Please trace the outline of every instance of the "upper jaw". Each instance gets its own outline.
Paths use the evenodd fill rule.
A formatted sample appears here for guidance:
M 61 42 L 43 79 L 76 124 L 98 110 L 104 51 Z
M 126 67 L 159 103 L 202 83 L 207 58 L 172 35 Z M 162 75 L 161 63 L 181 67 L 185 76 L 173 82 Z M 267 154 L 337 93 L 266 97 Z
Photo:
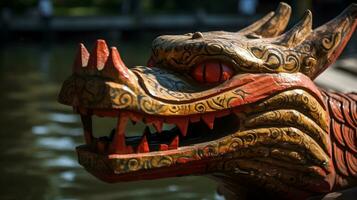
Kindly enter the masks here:
M 203 33 L 203 38 L 199 38 L 191 39 L 192 36 L 184 35 L 167 35 L 158 37 L 153 41 L 152 48 L 152 53 L 151 60 L 158 65 L 158 66 L 180 71 L 188 70 L 194 66 L 209 60 L 216 60 L 230 64 L 233 67 L 238 70 L 243 70 L 247 71 L 254 66 L 261 65 L 263 61 L 256 57 L 252 54 L 250 46 L 254 47 L 254 42 L 253 44 L 244 37 L 242 37 L 233 33 L 225 32 L 221 35 L 213 35 L 209 33 Z

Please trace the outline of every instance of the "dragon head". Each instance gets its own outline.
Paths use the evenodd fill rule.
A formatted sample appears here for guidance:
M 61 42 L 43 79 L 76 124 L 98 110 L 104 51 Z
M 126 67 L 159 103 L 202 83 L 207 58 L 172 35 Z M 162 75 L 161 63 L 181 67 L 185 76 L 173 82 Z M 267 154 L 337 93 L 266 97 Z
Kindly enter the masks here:
M 249 183 L 260 185 L 268 189 L 302 194 L 328 191 L 333 187 L 334 171 L 331 161 L 331 145 L 329 137 L 329 119 L 323 96 L 312 81 L 335 60 L 343 49 L 356 27 L 357 5 L 353 4 L 340 15 L 331 21 L 313 30 L 311 12 L 307 11 L 301 21 L 288 31 L 282 33 L 287 25 L 291 11 L 287 4 L 281 3 L 277 9 L 241 31 L 235 32 L 226 32 L 222 31 L 189 33 L 184 35 L 167 35 L 156 38 L 152 45 L 152 54 L 147 66 L 127 67 L 122 60 L 118 51 L 115 47 L 108 48 L 104 40 L 98 40 L 91 55 L 81 43 L 73 68 L 73 73 L 64 83 L 59 96 L 59 102 L 72 106 L 76 112 L 80 114 L 84 129 L 85 145 L 77 147 L 79 161 L 88 171 L 102 180 L 109 182 L 128 181 L 190 175 L 212 175 L 221 180 L 245 180 Z M 117 125 L 107 137 L 95 138 L 92 132 L 92 115 L 117 118 Z M 146 128 L 142 136 L 131 137 L 125 136 L 126 124 L 131 120 L 135 122 L 141 121 L 156 128 L 157 133 L 151 133 Z M 172 130 L 161 130 L 164 123 L 177 125 Z

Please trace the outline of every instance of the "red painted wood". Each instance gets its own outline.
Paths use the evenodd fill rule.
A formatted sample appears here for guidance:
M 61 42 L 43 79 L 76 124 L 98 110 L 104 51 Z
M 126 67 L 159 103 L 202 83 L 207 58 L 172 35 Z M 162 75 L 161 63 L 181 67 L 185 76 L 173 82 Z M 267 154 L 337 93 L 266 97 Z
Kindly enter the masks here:
M 138 146 L 137 147 L 137 151 L 135 152 L 140 153 L 145 153 L 150 152 L 149 146 L 146 135 L 145 133 L 142 137 L 140 142 Z
M 179 136 L 177 135 L 171 142 L 168 147 L 170 150 L 173 149 L 177 149 L 179 145 Z
M 120 154 L 125 154 L 134 153 L 133 148 L 132 146 L 128 145 L 126 145 L 125 139 L 125 135 L 124 130 L 125 132 L 125 127 L 128 121 L 128 117 L 127 117 L 123 114 L 121 114 L 118 120 L 115 134 L 114 135 L 111 145 L 108 152 Z
M 337 143 L 334 143 L 333 148 L 334 155 L 334 159 L 336 167 L 335 169 L 341 174 L 345 176 L 348 176 L 349 174 L 346 166 L 346 162 L 345 158 L 344 153 L 336 144 Z
M 105 41 L 100 39 L 101 40 L 97 40 L 97 41 L 89 59 L 87 68 L 90 69 L 97 70 L 102 70 L 104 67 L 109 55 L 109 50 L 107 45 Z

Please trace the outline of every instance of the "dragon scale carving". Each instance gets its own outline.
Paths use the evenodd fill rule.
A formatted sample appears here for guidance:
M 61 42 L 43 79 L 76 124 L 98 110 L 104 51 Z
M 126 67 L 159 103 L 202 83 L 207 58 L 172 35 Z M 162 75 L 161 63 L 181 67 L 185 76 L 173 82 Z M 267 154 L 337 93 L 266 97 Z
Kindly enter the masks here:
M 229 199 L 249 197 L 242 192 L 258 188 L 266 194 L 274 194 L 280 198 L 299 199 L 351 187 L 357 186 L 357 93 L 346 94 L 326 91 L 316 86 L 313 80 L 337 59 L 355 30 L 357 22 L 357 5 L 353 4 L 337 17 L 316 29 L 312 29 L 312 15 L 309 10 L 294 27 L 284 33 L 291 11 L 290 6 L 282 2 L 277 9 L 241 31 L 235 32 L 218 31 L 159 36 L 152 42 L 152 54 L 146 66 L 126 67 L 115 47 L 108 48 L 104 40 L 98 40 L 91 54 L 81 43 L 73 68 L 73 73 L 63 84 L 59 97 L 61 103 L 72 106 L 81 117 L 86 145 L 77 146 L 79 163 L 95 176 L 107 182 L 117 182 L 152 179 L 188 175 L 208 175 L 221 183 L 219 190 Z M 92 115 L 118 118 L 117 125 L 107 137 L 96 138 L 92 129 Z M 125 136 L 125 127 L 129 120 L 136 122 L 141 121 L 154 127 L 158 132 L 152 134 L 147 127 L 141 136 Z M 163 123 L 176 124 L 175 128 L 164 130 Z

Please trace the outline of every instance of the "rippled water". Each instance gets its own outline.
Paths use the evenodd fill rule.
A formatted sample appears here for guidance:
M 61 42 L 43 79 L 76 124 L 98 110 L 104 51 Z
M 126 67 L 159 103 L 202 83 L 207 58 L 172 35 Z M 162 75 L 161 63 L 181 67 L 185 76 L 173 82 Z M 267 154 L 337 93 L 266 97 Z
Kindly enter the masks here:
M 216 193 L 216 183 L 206 177 L 192 177 L 172 178 L 153 181 L 142 181 L 127 183 L 107 184 L 96 179 L 88 173 L 78 164 L 74 147 L 83 142 L 79 117 L 73 114 L 71 108 L 57 103 L 56 99 L 62 82 L 71 72 L 71 68 L 76 45 L 53 45 L 49 47 L 43 47 L 32 44 L 21 44 L 2 49 L 0 61 L 0 88 L 1 92 L 0 105 L 0 123 L 1 127 L 0 138 L 0 199 L 33 199 L 37 200 L 46 199 L 64 199 L 68 200 L 81 199 L 181 199 L 221 199 Z M 150 51 L 150 42 L 140 44 L 123 42 L 119 47 L 127 65 L 144 64 Z M 112 128 L 112 120 L 95 120 L 95 131 L 105 133 Z

